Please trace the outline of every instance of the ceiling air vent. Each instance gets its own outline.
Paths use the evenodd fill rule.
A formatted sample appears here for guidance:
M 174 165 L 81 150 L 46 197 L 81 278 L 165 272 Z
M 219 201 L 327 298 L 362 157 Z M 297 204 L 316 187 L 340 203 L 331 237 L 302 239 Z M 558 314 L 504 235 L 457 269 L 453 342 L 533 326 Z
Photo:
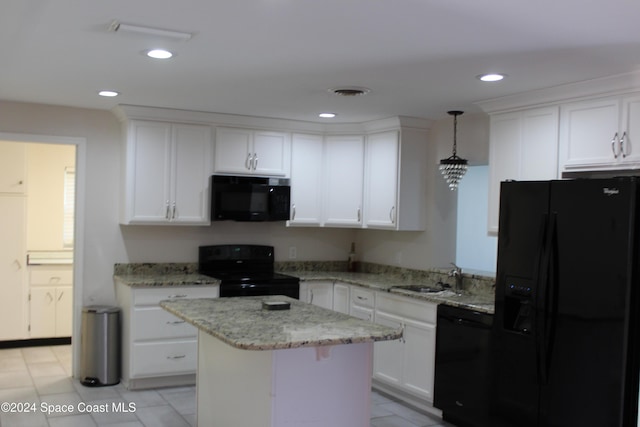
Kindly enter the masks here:
M 329 89 L 329 92 L 333 93 L 337 95 L 350 97 L 364 95 L 370 92 L 370 89 L 363 87 L 351 86 L 349 87 L 341 87 Z

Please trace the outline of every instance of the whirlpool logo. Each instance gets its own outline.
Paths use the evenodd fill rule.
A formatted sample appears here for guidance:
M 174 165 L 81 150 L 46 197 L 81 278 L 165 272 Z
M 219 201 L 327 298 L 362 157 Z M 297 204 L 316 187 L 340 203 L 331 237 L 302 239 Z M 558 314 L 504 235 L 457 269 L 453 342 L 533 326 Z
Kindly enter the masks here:
M 619 189 L 615 188 L 611 188 L 605 187 L 603 189 L 603 194 L 607 195 L 608 196 L 618 195 L 619 193 Z

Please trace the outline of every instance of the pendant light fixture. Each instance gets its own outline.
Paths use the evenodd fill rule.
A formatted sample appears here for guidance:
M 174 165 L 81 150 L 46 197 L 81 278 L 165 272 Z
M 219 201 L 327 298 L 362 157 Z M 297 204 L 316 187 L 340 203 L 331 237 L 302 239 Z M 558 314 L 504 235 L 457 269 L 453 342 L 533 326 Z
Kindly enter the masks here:
M 451 191 L 456 191 L 459 182 L 465 174 L 468 168 L 466 159 L 463 159 L 457 156 L 457 117 L 463 113 L 463 111 L 448 111 L 448 114 L 454 116 L 454 128 L 453 151 L 452 155 L 448 158 L 440 160 L 440 164 L 439 168 Z

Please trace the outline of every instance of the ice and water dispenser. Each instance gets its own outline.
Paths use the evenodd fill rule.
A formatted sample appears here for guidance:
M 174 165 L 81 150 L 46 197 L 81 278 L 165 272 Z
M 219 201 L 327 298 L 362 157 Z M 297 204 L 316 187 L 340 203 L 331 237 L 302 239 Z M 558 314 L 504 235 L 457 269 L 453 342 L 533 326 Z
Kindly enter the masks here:
M 514 277 L 507 277 L 506 283 L 504 303 L 504 329 L 525 334 L 530 334 L 532 329 L 534 312 L 533 301 L 533 288 L 531 280 Z

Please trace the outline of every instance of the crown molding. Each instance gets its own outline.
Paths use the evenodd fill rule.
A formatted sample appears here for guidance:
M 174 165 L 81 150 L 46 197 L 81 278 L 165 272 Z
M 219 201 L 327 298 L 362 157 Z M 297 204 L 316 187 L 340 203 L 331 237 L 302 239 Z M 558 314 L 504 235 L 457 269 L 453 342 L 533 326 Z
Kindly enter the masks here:
M 507 96 L 475 102 L 483 111 L 490 114 L 528 108 L 545 106 L 603 96 L 614 96 L 640 90 L 640 70 L 631 72 L 560 85 L 536 90 L 529 91 Z

